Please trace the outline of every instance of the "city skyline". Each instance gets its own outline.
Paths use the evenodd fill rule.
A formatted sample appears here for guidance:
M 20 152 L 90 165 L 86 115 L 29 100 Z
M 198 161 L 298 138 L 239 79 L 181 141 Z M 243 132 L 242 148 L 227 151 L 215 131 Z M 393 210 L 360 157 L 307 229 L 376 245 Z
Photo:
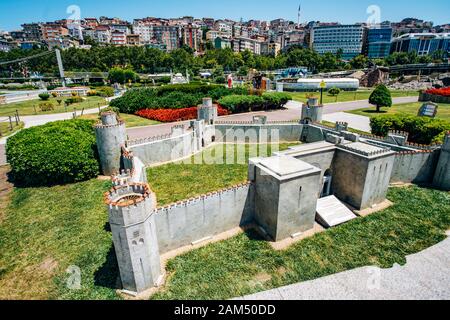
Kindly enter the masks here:
M 68 18 L 73 14 L 66 12 L 70 5 L 79 6 L 81 18 L 105 16 L 117 17 L 130 21 L 136 18 L 151 16 L 165 18 L 174 18 L 182 16 L 209 17 L 217 19 L 250 20 L 270 20 L 281 18 L 297 22 L 299 5 L 301 5 L 301 19 L 303 23 L 311 21 L 338 22 L 348 24 L 367 21 L 370 15 L 366 9 L 371 5 L 378 5 L 380 9 L 380 20 L 398 21 L 411 17 L 431 21 L 436 25 L 444 24 L 450 22 L 446 15 L 450 8 L 450 2 L 443 0 L 435 0 L 433 7 L 426 3 L 413 3 L 403 0 L 392 2 L 380 0 L 375 3 L 371 1 L 364 1 L 348 0 L 339 4 L 334 1 L 324 0 L 319 3 L 312 1 L 285 0 L 280 3 L 266 0 L 244 2 L 235 0 L 231 0 L 221 3 L 212 3 L 201 0 L 192 0 L 188 3 L 180 0 L 156 1 L 151 2 L 138 0 L 125 2 L 114 0 L 108 1 L 106 6 L 104 1 L 62 1 L 46 0 L 36 3 L 28 0 L 8 1 L 1 0 L 0 5 L 0 30 L 10 31 L 20 29 L 21 24 L 29 22 L 42 22 Z M 236 10 L 237 5 L 240 9 Z

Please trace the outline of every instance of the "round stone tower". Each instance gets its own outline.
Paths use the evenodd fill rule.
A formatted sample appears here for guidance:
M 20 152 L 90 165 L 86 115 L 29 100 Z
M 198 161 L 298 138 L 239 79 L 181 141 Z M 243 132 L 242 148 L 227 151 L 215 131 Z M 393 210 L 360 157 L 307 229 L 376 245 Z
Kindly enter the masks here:
M 111 191 L 105 194 L 105 201 L 107 205 L 109 214 L 109 220 L 123 288 L 124 290 L 135 293 L 139 293 L 153 287 L 157 286 L 161 280 L 161 270 L 159 248 L 157 239 L 154 212 L 156 205 L 156 199 L 154 195 L 147 184 L 138 183 L 134 184 L 123 185 L 114 187 Z
M 125 146 L 126 138 L 126 130 L 125 123 L 117 117 L 116 113 L 110 111 L 101 113 L 101 121 L 95 125 L 96 140 L 99 154 L 102 172 L 105 175 L 110 176 L 120 171 L 121 165 L 121 160 L 122 146 Z

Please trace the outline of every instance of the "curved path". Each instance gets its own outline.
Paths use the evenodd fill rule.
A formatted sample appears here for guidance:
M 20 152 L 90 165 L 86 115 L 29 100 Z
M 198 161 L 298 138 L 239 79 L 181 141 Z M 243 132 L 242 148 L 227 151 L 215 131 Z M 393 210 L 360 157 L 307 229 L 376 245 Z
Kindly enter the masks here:
M 403 266 L 395 265 L 390 269 L 382 269 L 375 267 L 364 267 L 314 280 L 296 284 L 239 298 L 236 300 L 450 300 L 450 237 L 442 242 L 424 251 L 407 257 L 407 263 Z

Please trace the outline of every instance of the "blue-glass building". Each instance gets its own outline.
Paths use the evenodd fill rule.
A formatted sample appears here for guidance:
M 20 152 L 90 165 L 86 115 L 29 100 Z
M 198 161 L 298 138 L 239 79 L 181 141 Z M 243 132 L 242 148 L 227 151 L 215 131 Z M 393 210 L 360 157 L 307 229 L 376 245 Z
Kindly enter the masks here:
M 398 52 L 416 52 L 419 56 L 431 54 L 436 51 L 441 50 L 446 53 L 450 52 L 450 33 L 441 33 L 437 34 L 431 33 L 421 33 L 419 34 L 406 34 L 394 39 L 392 43 L 391 49 L 391 53 Z
M 377 58 L 383 58 L 387 57 L 390 53 L 392 37 L 393 32 L 392 28 L 388 27 L 384 28 L 383 27 L 379 28 L 372 28 L 367 31 L 367 35 L 366 52 L 367 56 L 372 59 Z

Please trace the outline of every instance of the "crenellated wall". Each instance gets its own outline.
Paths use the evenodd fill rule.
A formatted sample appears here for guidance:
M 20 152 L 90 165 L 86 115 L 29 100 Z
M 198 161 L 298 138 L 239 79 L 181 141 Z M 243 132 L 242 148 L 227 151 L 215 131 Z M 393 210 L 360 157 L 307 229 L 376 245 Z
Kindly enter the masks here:
M 196 241 L 219 234 L 237 227 L 242 226 L 252 221 L 254 208 L 253 193 L 253 186 L 249 183 L 245 183 L 240 185 L 204 195 L 191 199 L 157 209 L 155 215 L 160 252 L 163 253 L 188 245 Z
M 145 166 L 150 166 L 158 163 L 162 163 L 176 160 L 187 157 L 194 153 L 196 151 L 194 143 L 194 134 L 191 130 L 187 132 L 177 136 L 168 135 L 159 140 L 151 139 L 142 139 L 128 142 L 128 149 L 132 152 L 134 156 L 140 158 Z
M 395 157 L 394 166 L 391 179 L 392 183 L 402 182 L 409 183 L 432 183 L 440 152 L 439 151 L 423 150 L 421 151 L 413 151 L 397 152 Z
M 234 122 L 218 122 L 215 126 L 216 137 L 215 141 L 220 142 L 234 142 L 241 143 L 245 142 L 256 143 L 265 143 L 269 141 L 277 142 L 280 141 L 299 141 L 302 133 L 303 125 L 296 122 L 267 122 L 267 124 L 256 124 L 253 122 L 238 121 Z

